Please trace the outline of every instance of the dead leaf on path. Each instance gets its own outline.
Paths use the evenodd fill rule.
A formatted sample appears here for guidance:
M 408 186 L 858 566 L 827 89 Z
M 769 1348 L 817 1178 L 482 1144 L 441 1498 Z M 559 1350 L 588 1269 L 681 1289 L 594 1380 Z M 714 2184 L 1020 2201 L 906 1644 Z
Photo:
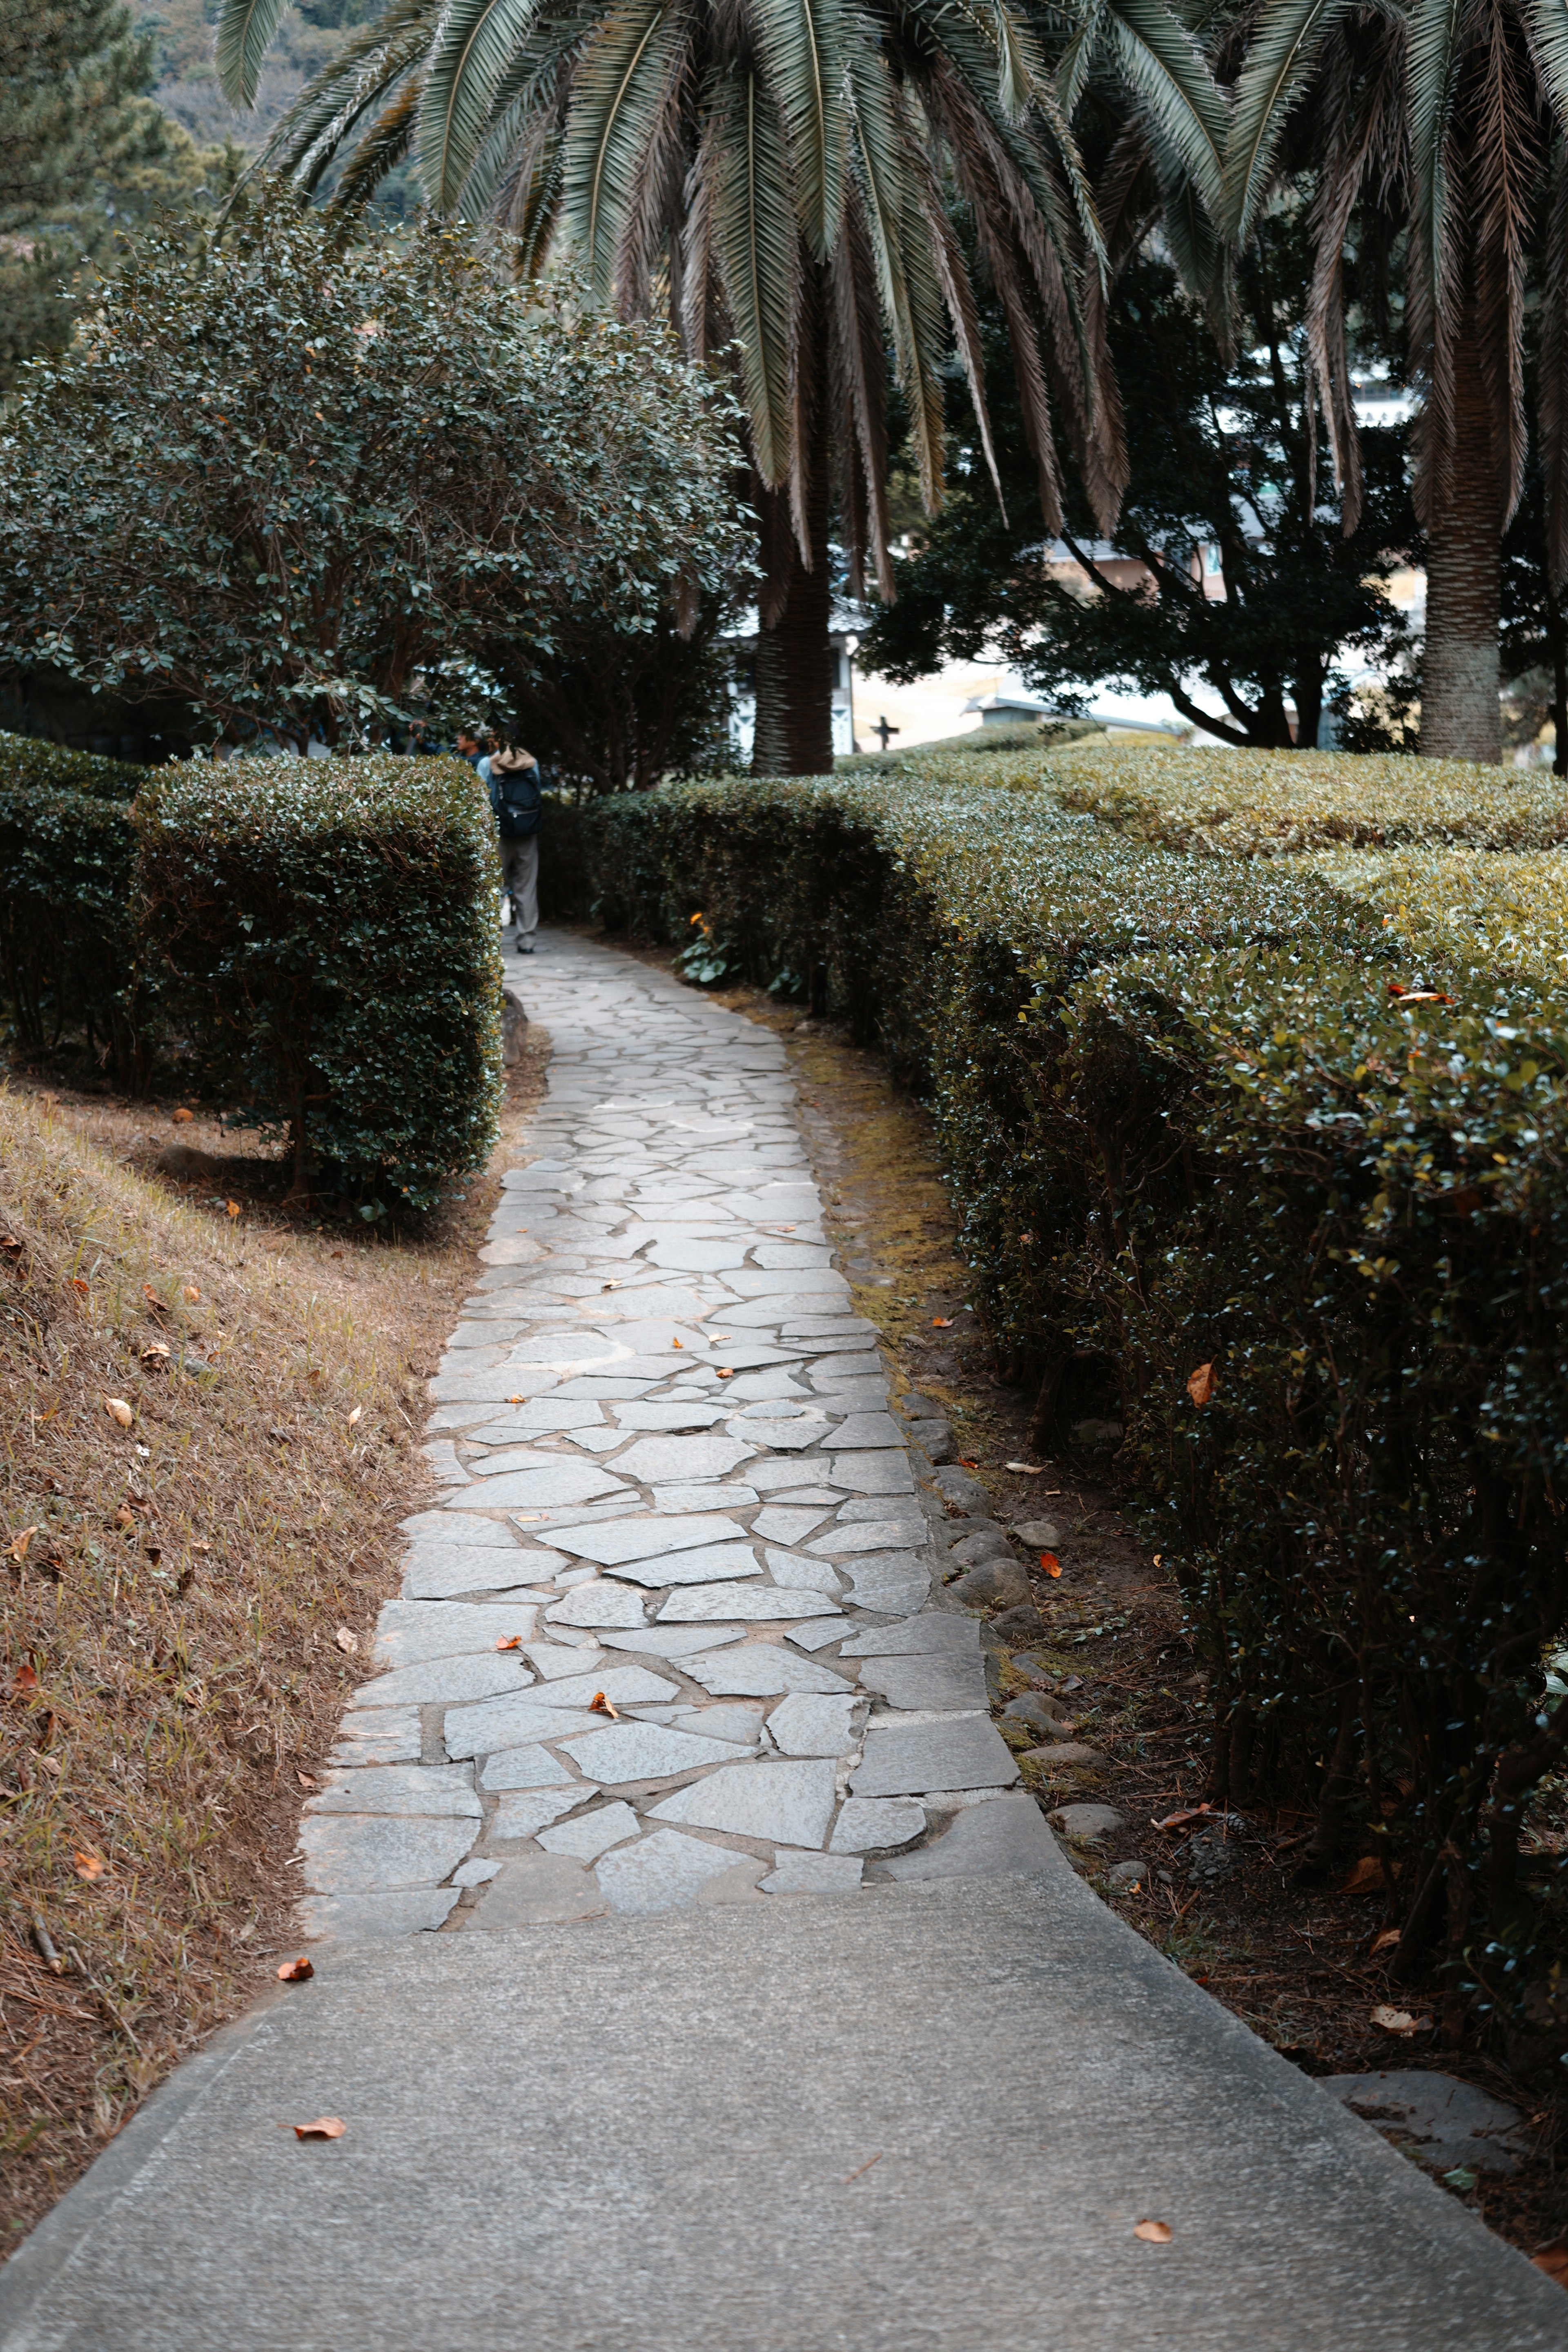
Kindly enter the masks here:
M 161 1299 L 150 1285 L 143 1284 L 142 1287 L 144 1298 L 152 1310 L 159 1314 L 166 1315 L 170 1311 L 165 1302 Z
M 1040 1565 L 1045 1573 L 1052 1579 L 1059 1579 L 1062 1573 L 1061 1564 L 1057 1555 L 1048 1551 L 1042 1551 L 1039 1555 Z
M 87 1280 L 79 1276 L 71 1278 L 71 1286 L 79 1292 L 86 1294 L 89 1292 L 90 1286 Z
M 616 1290 L 624 1286 L 620 1279 L 603 1283 L 601 1286 L 602 1292 L 608 1292 Z
M 931 1328 L 952 1328 L 953 1318 L 933 1317 L 931 1320 Z
M 314 1790 L 318 1785 L 317 1779 L 296 1767 L 296 1777 L 300 1786 L 308 1790 Z
M 102 1876 L 105 1865 L 96 1854 L 85 1850 L 79 1850 L 74 1853 L 73 1861 L 76 1874 L 86 1883 L 95 1882 Z
M 357 1655 L 359 1649 L 358 1637 L 347 1627 L 338 1627 L 334 1636 L 335 1642 L 340 1650 L 348 1655 Z
M 114 1517 L 114 1526 L 122 1528 L 130 1527 L 133 1524 L 134 1516 L 129 1505 L 123 1501 L 119 1507 Z
M 241 1213 L 241 1205 L 231 1199 L 226 1202 L 226 1213 L 230 1219 L 237 1219 Z
M 683 1349 L 684 1343 L 677 1337 L 672 1338 L 671 1345 L 676 1349 Z
M 1173 1830 L 1183 1826 L 1194 1820 L 1207 1816 L 1212 1809 L 1206 1801 L 1195 1807 L 1177 1810 L 1161 1820 L 1152 1822 L 1151 1825 L 1158 1830 Z
M 198 1286 L 188 1285 L 184 1285 L 182 1290 L 182 1295 L 187 1302 L 197 1303 L 202 1296 Z
M 504 1402 L 513 1404 L 521 1403 L 527 1401 L 521 1394 L 510 1395 Z
M 356 1406 L 347 1417 L 347 1425 L 351 1427 L 356 1426 L 363 1415 L 363 1406 Z
M 122 1428 L 131 1428 L 134 1418 L 133 1409 L 126 1400 L 116 1398 L 104 1398 L 103 1402 L 105 1412 L 110 1419 Z
M 165 1343 L 155 1341 L 142 1349 L 140 1360 L 145 1370 L 165 1369 L 171 1359 L 171 1348 Z
M 25 1560 L 30 1540 L 39 1530 L 39 1523 L 36 1523 L 18 1532 L 11 1540 L 9 1547 L 9 1557 L 19 1564 Z
M 12 1683 L 13 1693 L 25 1695 L 37 1690 L 38 1686 L 38 1677 L 32 1664 L 26 1662 L 18 1670 Z
M 721 1379 L 726 1379 L 733 1377 L 733 1368 L 726 1367 L 719 1367 L 717 1370 L 717 1377 Z
M 1190 1376 L 1185 1383 L 1186 1391 L 1194 1404 L 1200 1407 L 1206 1405 L 1216 1392 L 1217 1385 L 1213 1361 L 1199 1366 Z
M 1387 1928 L 1379 1933 L 1372 1945 L 1369 1957 L 1375 1958 L 1384 1952 L 1397 1946 L 1401 1938 L 1401 1931 L 1397 1928 Z
M 1375 1895 L 1383 1892 L 1386 1885 L 1386 1875 L 1381 1857 L 1375 1854 L 1362 1857 L 1356 1863 L 1342 1887 L 1342 1893 L 1348 1895 Z
M 0 1252 L 15 1264 L 25 1255 L 26 1244 L 21 1239 L 8 1233 L 0 1234 Z
M 509 1637 L 498 1637 L 493 1646 L 499 1651 L 508 1651 L 519 1649 L 521 1643 L 521 1636 L 515 1634 Z
M 1431 2030 L 1432 2020 L 1429 2016 L 1418 2017 L 1407 2011 L 1379 2003 L 1371 2010 L 1371 2022 L 1380 2030 L 1396 2037 L 1406 2038 Z
M 301 1955 L 295 1958 L 285 1961 L 277 1968 L 276 1974 L 279 1980 L 286 1982 L 302 1982 L 311 1979 L 314 1973 L 313 1965 L 307 1956 Z M 312 2127 L 296 2127 L 301 2137 Z
M 1531 2258 L 1534 2266 L 1538 2267 L 1562 2286 L 1568 2287 L 1568 2242 L 1561 2242 L 1540 2251 Z
M 1171 2242 L 1173 2233 L 1169 2224 L 1157 2220 L 1144 2219 L 1136 2223 L 1133 2233 L 1138 2239 L 1151 2243 L 1163 2244 Z
M 960 1466 L 967 1470 L 975 1470 L 981 1466 L 977 1458 L 960 1457 Z
M 342 2119 L 332 2116 L 324 2116 L 309 2123 L 292 2126 L 297 2140 L 315 2139 L 334 2140 L 345 2136 L 346 2126 Z
M 194 1121 L 195 1115 L 188 1108 L 179 1107 L 173 1113 L 173 1118 L 175 1123 L 190 1123 Z
M 604 1691 L 594 1693 L 589 1704 L 589 1711 L 602 1712 L 614 1720 L 619 1720 L 618 1710 Z
M 1020 1462 L 1011 1461 L 1005 1464 L 1005 1468 L 1010 1472 L 1031 1476 L 1044 1475 L 1043 1468 L 1039 1465 L 1030 1465 Z

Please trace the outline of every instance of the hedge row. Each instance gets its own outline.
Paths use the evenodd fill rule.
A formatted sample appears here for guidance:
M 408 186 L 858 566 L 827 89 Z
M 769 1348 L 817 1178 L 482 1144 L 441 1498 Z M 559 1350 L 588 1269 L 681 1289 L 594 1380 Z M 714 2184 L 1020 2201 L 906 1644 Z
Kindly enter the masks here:
M 1261 1773 L 1313 1789 L 1320 1812 L 1308 1860 L 1326 1867 L 1353 1822 L 1384 1851 L 1406 1966 L 1439 1944 L 1481 2000 L 1513 2008 L 1539 1936 L 1535 1900 L 1520 1884 L 1521 1806 L 1568 1743 L 1568 1721 L 1542 1700 L 1542 1656 L 1568 1617 L 1562 1507 L 1568 1439 L 1568 1028 L 1555 991 L 1475 968 L 1300 858 L 1193 858 L 1105 826 L 1060 788 L 940 789 L 881 782 L 687 786 L 590 812 L 591 853 L 603 914 L 678 939 L 700 908 L 710 935 L 759 982 L 790 972 L 931 1093 L 983 1311 L 1012 1376 L 1037 1381 L 1042 1444 L 1086 1412 L 1123 1421 L 1121 1468 L 1176 1571 L 1212 1678 L 1215 1801 L 1243 1801 Z M 1495 823 L 1490 777 L 1468 821 Z
M 25 1049 L 47 1054 L 69 1035 L 112 1066 L 121 1085 L 143 1085 L 154 1049 L 174 1043 L 236 1122 L 287 1137 L 296 1184 L 324 1183 L 360 1195 L 366 1213 L 398 1203 L 426 1209 L 489 1153 L 500 1093 L 500 968 L 494 824 L 484 793 L 465 762 L 373 758 L 343 763 L 192 761 L 150 771 L 0 737 L 0 918 L 14 1021 Z

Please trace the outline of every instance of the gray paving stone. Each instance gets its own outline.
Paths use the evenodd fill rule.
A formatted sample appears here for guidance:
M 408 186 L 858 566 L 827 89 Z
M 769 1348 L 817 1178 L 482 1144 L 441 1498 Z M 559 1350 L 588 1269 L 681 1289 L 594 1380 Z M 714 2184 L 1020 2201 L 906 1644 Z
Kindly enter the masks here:
M 773 1506 L 761 1510 L 752 1523 L 752 1534 L 766 1542 L 789 1546 L 799 1542 L 823 1521 L 824 1513 L 821 1507 L 787 1507 Z
M 512 1840 L 536 1837 L 541 1831 L 572 1811 L 595 1793 L 593 1783 L 574 1782 L 563 1787 L 510 1792 L 503 1795 L 487 1832 L 489 1840 Z
M 448 1756 L 457 1759 L 563 1738 L 570 1733 L 597 1726 L 604 1718 L 588 1711 L 544 1705 L 535 1694 L 524 1693 L 516 1697 L 487 1701 L 471 1707 L 448 1710 L 444 1719 L 443 1739 Z
M 751 1622 L 768 1622 L 842 1614 L 837 1602 L 817 1591 L 773 1586 L 729 1585 L 690 1588 L 674 1591 L 658 1611 L 658 1622 L 695 1622 L 731 1618 Z
M 575 1786 L 568 1769 L 542 1745 L 531 1744 L 498 1751 L 489 1756 L 479 1785 L 484 1790 L 493 1791 L 570 1784 Z
M 495 1648 L 496 1641 L 515 1635 L 524 1640 L 532 1636 L 538 1604 L 513 1602 L 479 1603 L 451 1601 L 395 1600 L 384 1603 L 377 1622 L 373 1652 L 374 1664 L 388 1670 L 437 1658 Z
M 842 1654 L 846 1658 L 873 1655 L 883 1657 L 951 1653 L 980 1656 L 980 1621 L 954 1612 L 930 1611 L 907 1619 L 903 1623 L 852 1633 L 843 1643 Z
M 594 1497 L 625 1491 L 625 1482 L 579 1459 L 557 1457 L 536 1467 L 487 1479 L 480 1489 L 486 1502 L 495 1508 L 525 1510 L 585 1502 Z M 471 1497 L 472 1488 L 463 1491 Z
M 900 1880 L 977 1876 L 1050 1867 L 1051 1834 L 1034 1798 L 1019 1792 L 959 1811 L 949 1829 L 927 1846 L 891 1859 L 879 1867 L 889 1876 Z
M 831 1500 L 840 1500 L 839 1493 L 829 1486 L 829 1464 L 820 1454 L 780 1457 L 760 1456 L 748 1465 L 747 1478 L 760 1495 L 805 1486 L 815 1488 L 828 1486 Z
M 838 1696 L 850 1687 L 844 1675 L 812 1659 L 800 1656 L 772 1643 L 751 1643 L 710 1655 L 704 1652 L 683 1660 L 683 1671 L 713 1695 L 766 1696 L 793 1693 L 824 1693 Z
M 368 1706 L 454 1704 L 512 1692 L 531 1685 L 534 1679 L 517 1652 L 496 1652 L 492 1645 L 487 1652 L 437 1658 L 388 1672 L 360 1685 L 358 1695 Z
M 836 1622 L 831 1620 L 818 1623 L 792 1626 L 785 1633 L 784 1638 L 798 1648 L 813 1653 L 840 1640 L 847 1629 L 845 1621 L 841 1618 Z
M 758 1490 L 751 1486 L 727 1480 L 712 1483 L 678 1483 L 652 1487 L 651 1494 L 656 1509 L 661 1512 L 687 1512 L 706 1502 L 721 1504 L 729 1509 L 739 1512 L 753 1508 L 761 1499 Z
M 601 1854 L 639 1834 L 641 1823 L 630 1806 L 619 1801 L 595 1810 L 556 1828 L 542 1830 L 538 1842 L 547 1852 L 568 1854 L 584 1864 L 595 1861 Z
M 731 1435 L 714 1433 L 694 1437 L 649 1437 L 639 1439 L 615 1459 L 618 1474 L 647 1484 L 676 1480 L 686 1482 L 721 1478 L 752 1457 L 756 1449 Z
M 784 1698 L 768 1715 L 768 1735 L 783 1754 L 792 1757 L 838 1757 L 854 1745 L 850 1723 L 858 1702 L 853 1694 L 832 1696 L 793 1694 Z
M 851 1415 L 834 1430 L 830 1442 L 833 1451 L 900 1448 L 902 1443 L 902 1433 L 886 1412 Z
M 912 1798 L 868 1799 L 851 1796 L 843 1802 L 829 1844 L 830 1853 L 861 1853 L 900 1847 L 924 1833 L 927 1817 L 924 1806 Z
M 635 1843 L 618 1848 L 600 1860 L 595 1873 L 612 1910 L 624 1916 L 652 1916 L 694 1903 L 705 1884 L 729 1877 L 745 1861 L 731 1851 L 668 1829 L 661 1829 Z M 766 1866 L 757 1861 L 750 1864 L 752 1885 Z
M 468 1443 L 496 1447 L 511 1445 L 535 1434 L 575 1433 L 605 1425 L 604 1408 L 595 1400 L 546 1394 L 506 1409 L 505 1414 L 492 1415 L 468 1429 Z
M 299 1907 L 305 1941 L 333 1941 L 347 1944 L 389 1940 L 439 1928 L 458 1902 L 458 1889 L 434 1887 L 338 1897 L 318 1895 L 306 1897 Z
M 679 1696 L 678 1685 L 640 1664 L 617 1662 L 591 1664 L 588 1671 L 540 1684 L 534 1695 L 544 1704 L 567 1710 L 586 1707 L 599 1693 L 619 1707 L 675 1702 Z
M 1089 1843 L 1127 1825 L 1127 1817 L 1114 1807 L 1102 1803 L 1079 1802 L 1067 1804 L 1055 1809 L 1049 1815 L 1050 1824 L 1075 1842 Z
M 704 1737 L 730 1740 L 740 1748 L 755 1749 L 762 1735 L 763 1708 L 759 1702 L 748 1705 L 728 1704 L 700 1705 L 670 1717 L 673 1727 Z
M 464 1889 L 476 1887 L 486 1884 L 499 1874 L 503 1865 L 500 1859 L 479 1857 L 462 1864 L 451 1875 L 449 1883 L 454 1888 Z
M 775 1869 L 760 1882 L 763 1893 L 776 1895 L 843 1894 L 860 1887 L 864 1865 L 858 1855 L 808 1852 L 780 1852 L 775 1857 Z
M 759 1577 L 763 1565 L 747 1541 L 700 1547 L 694 1549 L 620 1563 L 616 1571 L 619 1576 L 652 1588 L 717 1582 L 725 1580 Z
M 550 1682 L 588 1673 L 605 1660 L 605 1653 L 597 1643 L 595 1636 L 584 1635 L 582 1643 L 564 1639 L 541 1640 L 526 1643 L 524 1654 L 542 1682 Z
M 792 1589 L 819 1591 L 837 1599 L 844 1590 L 844 1580 L 830 1563 L 777 1548 L 766 1548 L 764 1557 L 768 1570 L 775 1584 Z
M 544 1550 L 463 1545 L 447 1547 L 420 1543 L 404 1567 L 403 1597 L 411 1601 L 433 1601 L 471 1592 L 492 1592 L 551 1583 L 559 1569 L 565 1564 L 563 1555 Z
M 867 1689 L 881 1694 L 895 1707 L 915 1710 L 984 1710 L 988 1704 L 984 1668 L 979 1654 L 947 1650 L 921 1654 L 866 1657 L 860 1667 L 859 1679 Z
M 849 1559 L 860 1554 L 906 1549 L 925 1540 L 928 1530 L 922 1516 L 908 1515 L 868 1521 L 837 1522 L 831 1528 L 810 1539 L 805 1548 L 813 1556 L 832 1559 Z
M 353 1710 L 344 1716 L 331 1757 L 332 1763 L 358 1768 L 418 1762 L 422 1750 L 421 1725 L 417 1708 Z
M 299 1842 L 306 1859 L 302 1881 L 307 1892 L 343 1895 L 436 1885 L 465 1856 L 474 1841 L 477 1827 L 471 1820 L 437 1817 L 391 1818 L 362 1814 L 324 1814 L 303 1821 Z
M 866 1497 L 913 1496 L 915 1482 L 907 1454 L 901 1449 L 896 1454 L 871 1451 L 832 1454 L 830 1474 L 835 1485 L 852 1494 Z
M 609 1907 L 589 1871 L 569 1856 L 542 1853 L 510 1860 L 480 1896 L 478 1907 L 468 1918 L 466 1932 L 500 1932 L 602 1916 Z
M 735 1760 L 732 1743 L 709 1739 L 656 1724 L 627 1721 L 564 1739 L 561 1744 L 584 1774 L 609 1786 L 633 1786 Z
M 353 1812 L 479 1818 L 482 1807 L 473 1787 L 472 1765 L 433 1766 L 405 1764 L 333 1770 L 325 1784 L 306 1799 L 305 1814 Z
M 880 1553 L 843 1563 L 849 1572 L 850 1580 L 846 1596 L 851 1605 L 892 1616 L 918 1607 L 928 1597 L 931 1587 L 930 1573 L 910 1552 Z
M 934 1790 L 1011 1786 L 1018 1779 L 1018 1768 L 1000 1734 L 987 1718 L 977 1717 L 954 1717 L 949 1721 L 889 1728 L 872 1727 L 867 1734 L 863 1761 L 851 1777 L 850 1789 L 854 1794 L 875 1797 Z
M 736 1420 L 730 1426 L 752 1445 L 778 1453 L 800 1453 L 813 1448 L 827 1435 L 830 1424 L 821 1414 L 787 1420 L 763 1419 Z
M 625 1584 L 596 1580 L 576 1586 L 564 1599 L 552 1603 L 545 1611 L 546 1624 L 595 1629 L 643 1627 L 645 1621 L 645 1605 L 642 1596 Z
M 658 1626 L 637 1633 L 620 1631 L 606 1631 L 602 1637 L 606 1648 L 631 1651 L 639 1654 L 678 1658 L 723 1643 L 742 1641 L 744 1630 L 740 1624 L 712 1625 L 703 1624 L 689 1626 Z
M 616 1518 L 602 1524 L 551 1527 L 551 1542 L 565 1551 L 605 1567 L 618 1568 L 626 1561 L 647 1559 L 745 1536 L 740 1522 L 718 1511 L 653 1517 Z
M 834 1765 L 828 1760 L 729 1763 L 653 1806 L 650 1818 L 799 1847 L 822 1847 L 832 1818 L 836 1796 Z
M 616 1412 L 616 1422 L 621 1432 L 662 1432 L 669 1433 L 700 1433 L 726 1418 L 723 1407 L 702 1401 L 657 1400 L 626 1402 Z

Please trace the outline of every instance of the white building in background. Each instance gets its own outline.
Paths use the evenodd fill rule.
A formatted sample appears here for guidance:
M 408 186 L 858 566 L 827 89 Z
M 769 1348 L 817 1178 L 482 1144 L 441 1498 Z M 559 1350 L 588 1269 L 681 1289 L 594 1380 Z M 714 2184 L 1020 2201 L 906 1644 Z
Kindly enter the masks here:
M 857 606 L 842 604 L 834 607 L 830 634 L 834 667 L 832 696 L 832 745 L 835 758 L 847 757 L 868 745 L 856 742 L 855 680 L 854 659 L 864 618 Z M 755 663 L 758 625 L 754 609 L 745 614 L 725 640 L 736 656 L 736 684 L 731 698 L 730 734 L 737 771 L 750 767 L 755 737 Z

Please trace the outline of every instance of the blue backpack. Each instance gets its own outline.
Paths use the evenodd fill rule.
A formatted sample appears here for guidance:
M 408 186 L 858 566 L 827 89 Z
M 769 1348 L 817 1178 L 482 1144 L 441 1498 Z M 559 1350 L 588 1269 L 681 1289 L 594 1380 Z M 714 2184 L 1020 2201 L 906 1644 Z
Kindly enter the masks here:
M 531 769 L 498 771 L 492 762 L 489 790 L 492 806 L 497 815 L 501 839 L 520 839 L 538 833 L 542 825 L 542 770 L 537 762 Z

